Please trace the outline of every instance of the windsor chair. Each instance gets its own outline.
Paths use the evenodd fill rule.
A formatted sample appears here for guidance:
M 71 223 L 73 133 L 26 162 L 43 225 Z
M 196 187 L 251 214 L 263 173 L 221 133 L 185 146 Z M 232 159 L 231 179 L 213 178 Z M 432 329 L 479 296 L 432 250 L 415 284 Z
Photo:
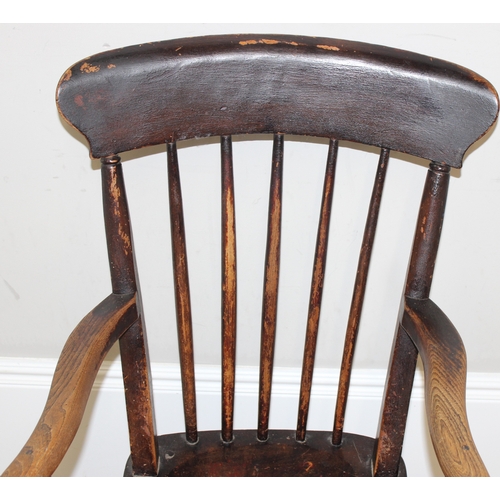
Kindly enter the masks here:
M 113 292 L 81 321 L 63 349 L 44 412 L 30 439 L 3 475 L 52 475 L 76 433 L 98 368 L 112 345 L 119 341 L 128 415 L 131 454 L 124 475 L 266 475 L 399 476 L 407 474 L 401 452 L 417 357 L 421 355 L 425 374 L 426 411 L 433 444 L 444 475 L 488 475 L 470 434 L 465 407 L 465 350 L 456 329 L 429 296 L 440 235 L 451 168 L 460 168 L 465 151 L 491 127 L 497 117 L 498 101 L 494 88 L 477 74 L 447 62 L 412 53 L 374 45 L 331 39 L 276 35 L 232 35 L 171 40 L 108 51 L 80 61 L 65 72 L 58 85 L 57 104 L 62 116 L 89 140 L 91 157 L 101 159 L 105 223 Z M 344 433 L 344 419 L 354 353 L 385 176 L 391 151 L 403 152 L 429 161 L 402 303 L 393 344 L 377 438 Z M 186 433 L 156 436 L 142 307 L 139 299 L 129 217 L 120 152 L 166 143 L 175 296 Z M 284 135 L 326 137 L 329 143 L 312 276 L 296 430 L 269 430 L 269 418 L 280 261 Z M 191 310 L 181 188 L 176 144 L 180 140 L 220 136 L 222 175 L 222 423 L 220 431 L 198 431 L 197 424 Z M 381 148 L 349 314 L 332 431 L 309 431 L 307 424 L 322 294 L 336 163 L 339 141 L 351 141 Z M 236 329 L 236 244 L 232 144 L 234 134 L 264 134 L 274 135 L 263 296 L 258 421 L 255 430 L 233 430 Z

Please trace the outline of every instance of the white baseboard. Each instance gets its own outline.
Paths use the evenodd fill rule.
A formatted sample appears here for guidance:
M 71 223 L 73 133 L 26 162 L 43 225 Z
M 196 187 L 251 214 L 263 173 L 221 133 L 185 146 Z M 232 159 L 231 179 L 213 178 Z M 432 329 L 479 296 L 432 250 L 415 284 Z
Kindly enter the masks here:
M 104 363 L 97 378 L 81 428 L 65 459 L 57 471 L 57 475 L 92 476 L 108 476 L 121 475 L 128 452 L 127 429 L 120 365 L 118 361 Z M 48 359 L 0 358 L 0 430 L 0 469 L 4 469 L 23 445 L 37 421 L 46 399 L 56 361 Z M 467 387 L 468 415 L 477 446 L 491 475 L 500 477 L 500 458 L 497 452 L 500 445 L 500 433 L 497 426 L 500 416 L 500 373 L 469 373 Z M 346 431 L 375 436 L 386 374 L 385 370 L 354 370 L 346 419 Z M 417 369 L 403 455 L 410 476 L 440 475 L 439 470 L 426 429 L 423 396 L 423 377 L 421 371 Z M 152 364 L 158 433 L 179 432 L 183 430 L 179 365 Z M 273 378 L 273 395 L 270 423 L 273 428 L 295 428 L 296 421 L 298 389 L 300 380 L 300 368 L 277 368 Z M 220 429 L 220 374 L 218 366 L 202 366 L 197 371 L 197 400 L 200 429 Z M 338 376 L 338 370 L 318 369 L 314 376 L 309 423 L 309 429 L 331 429 Z M 257 416 L 258 367 L 244 367 L 237 370 L 235 413 L 235 428 L 254 428 Z

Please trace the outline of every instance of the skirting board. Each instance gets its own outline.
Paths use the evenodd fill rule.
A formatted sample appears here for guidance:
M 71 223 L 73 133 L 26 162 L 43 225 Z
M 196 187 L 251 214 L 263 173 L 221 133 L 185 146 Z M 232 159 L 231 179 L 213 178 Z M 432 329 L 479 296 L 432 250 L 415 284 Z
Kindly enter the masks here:
M 122 474 L 128 451 L 127 427 L 120 366 L 118 360 L 111 362 L 104 362 L 95 384 L 80 430 L 56 474 L 62 476 L 116 476 Z M 0 358 L 0 430 L 0 470 L 4 469 L 25 443 L 37 421 L 45 403 L 56 361 L 48 359 Z M 500 373 L 469 373 L 467 385 L 467 399 L 469 422 L 478 448 L 491 475 L 500 477 L 500 434 L 497 423 L 500 419 Z M 345 431 L 375 436 L 386 374 L 384 370 L 368 369 L 353 372 L 345 426 Z M 423 376 L 420 368 L 416 374 L 403 453 L 409 476 L 440 476 L 441 472 L 431 445 L 426 426 L 423 393 Z M 159 434 L 183 431 L 180 373 L 178 365 L 152 364 L 157 428 Z M 296 424 L 298 390 L 300 379 L 300 368 L 276 368 L 274 372 L 270 424 L 274 428 L 294 428 Z M 220 429 L 220 368 L 213 366 L 202 366 L 197 371 L 197 390 L 198 424 L 200 429 Z M 319 369 L 315 372 L 308 429 L 328 429 L 332 426 L 338 370 Z M 235 428 L 254 428 L 257 417 L 258 367 L 243 367 L 237 371 L 235 410 Z

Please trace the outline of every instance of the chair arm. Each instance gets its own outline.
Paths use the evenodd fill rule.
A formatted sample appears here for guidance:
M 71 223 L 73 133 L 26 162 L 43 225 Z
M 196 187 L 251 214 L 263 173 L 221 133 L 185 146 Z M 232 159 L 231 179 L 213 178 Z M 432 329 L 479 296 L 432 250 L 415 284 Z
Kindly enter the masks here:
M 47 401 L 38 423 L 23 449 L 1 476 L 51 476 L 58 466 L 74 438 L 82 419 L 89 395 L 102 361 L 113 344 L 137 319 L 136 294 L 119 295 L 111 294 L 90 312 L 78 325 L 67 340 L 57 364 Z
M 420 300 L 406 298 L 402 326 L 415 344 L 423 361 L 425 381 L 425 397 L 427 418 L 432 442 L 440 465 L 445 476 L 488 476 L 488 473 L 476 448 L 470 430 L 466 413 L 466 356 L 464 347 L 459 334 L 451 322 L 438 306 L 429 299 Z

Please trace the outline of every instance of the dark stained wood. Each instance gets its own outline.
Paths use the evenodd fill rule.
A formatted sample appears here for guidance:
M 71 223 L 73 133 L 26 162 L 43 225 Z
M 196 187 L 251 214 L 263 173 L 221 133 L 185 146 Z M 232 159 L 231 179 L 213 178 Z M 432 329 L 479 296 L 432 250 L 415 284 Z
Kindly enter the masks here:
M 311 390 L 314 364 L 323 290 L 331 212 L 338 147 L 338 142 L 331 140 L 330 142 L 323 190 L 322 201 L 314 261 L 308 316 L 300 390 L 298 418 L 296 437 L 297 441 L 304 441 L 305 437 Z
M 257 435 L 260 440 L 267 440 L 268 431 L 272 378 L 277 314 L 278 292 L 280 261 L 281 227 L 282 203 L 282 188 L 284 141 L 283 135 L 277 133 L 274 137 L 268 223 L 268 230 L 266 254 L 262 314 L 259 392 L 258 425 Z
M 127 403 L 127 416 L 134 473 L 138 475 L 156 475 L 157 465 L 156 436 L 153 405 L 153 396 L 146 338 L 142 317 L 142 306 L 136 278 L 132 234 L 122 166 L 118 155 L 101 159 L 104 217 L 113 292 L 117 294 L 137 292 L 137 306 L 139 319 L 119 340 L 125 395 Z
M 471 71 L 441 60 L 405 51 L 363 43 L 317 37 L 281 35 L 219 35 L 166 41 L 123 48 L 96 55 L 76 63 L 61 78 L 57 96 L 59 109 L 69 122 L 87 137 L 93 157 L 102 157 L 145 146 L 196 137 L 252 133 L 282 133 L 317 136 L 359 142 L 410 154 L 460 168 L 464 153 L 494 121 L 497 113 L 497 96 L 490 83 Z
M 237 286 L 236 263 L 236 238 L 232 149 L 231 137 L 225 135 L 221 140 L 222 186 L 222 439 L 229 443 L 232 439 L 234 403 L 236 354 L 236 298 Z
M 443 312 L 429 299 L 425 300 L 406 298 L 402 325 L 417 347 L 424 366 L 426 411 L 430 434 L 436 455 L 445 476 L 489 476 L 475 445 L 469 427 L 466 411 L 466 356 L 464 347 L 458 332 Z
M 393 346 L 385 390 L 384 403 L 380 421 L 375 460 L 375 475 L 384 476 L 394 475 L 399 462 L 403 443 L 406 421 L 417 358 L 418 351 L 401 324 L 405 298 L 403 305 Z M 449 180 L 450 167 L 431 163 L 426 178 L 419 212 L 406 284 L 405 296 L 424 300 L 429 296 L 444 217 Z
M 451 168 L 433 163 L 429 167 L 421 203 L 408 273 L 405 293 L 406 297 L 421 299 L 428 298 L 430 291 L 444 217 Z
M 137 321 L 136 294 L 118 295 L 112 294 L 91 311 L 78 325 L 67 340 L 58 362 L 45 407 L 38 423 L 24 447 L 8 468 L 4 471 L 3 476 L 49 476 L 53 474 L 71 444 L 81 422 L 91 389 L 102 362 L 113 343 Z
M 349 387 L 352 370 L 352 364 L 361 315 L 373 244 L 375 236 L 381 200 L 390 152 L 382 149 L 380 156 L 372 194 L 361 248 L 347 328 L 340 374 L 333 432 L 333 443 L 337 445 L 341 443 Z
M 122 337 L 119 341 L 125 393 L 130 440 L 131 456 L 135 476 L 151 476 L 156 475 L 158 467 L 156 432 L 153 398 L 152 381 L 146 337 L 143 327 L 142 316 Z
M 192 322 L 188 270 L 183 211 L 177 151 L 175 143 L 168 143 L 167 148 L 169 196 L 174 280 L 180 360 L 185 420 L 186 426 L 186 435 L 189 442 L 197 442 L 196 396 L 195 389 L 194 356 L 192 330 Z
M 125 190 L 121 160 L 118 155 L 101 159 L 101 166 L 104 216 L 112 285 L 114 293 L 134 293 L 137 289 L 133 253 L 133 246 L 128 208 Z
M 392 348 L 392 352 L 383 400 L 383 406 L 379 423 L 378 436 L 374 453 L 374 476 L 382 477 L 387 476 L 396 476 L 399 469 L 409 406 L 418 354 L 416 347 L 398 321 L 398 325 Z
M 333 446 L 331 442 L 331 433 L 323 431 L 308 431 L 304 442 L 295 441 L 294 432 L 289 430 L 270 430 L 268 439 L 264 442 L 257 439 L 253 431 L 237 430 L 233 442 L 224 444 L 218 431 L 199 432 L 199 442 L 195 445 L 188 445 L 183 434 L 159 436 L 160 462 L 160 476 L 211 476 L 215 477 L 226 476 L 238 477 L 247 476 L 260 477 L 279 476 L 309 477 L 328 476 L 359 477 L 372 475 L 372 453 L 375 441 L 371 438 L 345 433 L 342 447 Z M 398 476 L 406 476 L 405 464 L 401 462 Z M 125 468 L 125 477 L 130 475 L 130 461 Z
M 151 43 L 101 53 L 74 64 L 61 78 L 57 92 L 57 104 L 62 117 L 89 140 L 91 156 L 102 158 L 104 211 L 113 293 L 80 322 L 63 350 L 44 411 L 32 436 L 4 475 L 51 475 L 76 434 L 98 368 L 113 342 L 120 341 L 132 453 L 125 475 L 269 476 L 274 475 L 392 476 L 406 474 L 401 452 L 417 353 L 421 354 L 425 372 L 426 410 L 433 444 L 445 475 L 487 475 L 470 434 L 465 408 L 465 352 L 457 331 L 429 296 L 444 214 L 450 167 L 461 167 L 464 152 L 493 125 L 498 113 L 498 95 L 489 82 L 468 69 L 422 55 L 358 42 L 285 35 L 223 35 Z M 401 310 L 393 346 L 377 440 L 342 432 L 354 351 L 389 150 L 412 154 L 431 161 L 422 199 Z M 156 438 L 146 336 L 134 260 L 132 236 L 119 152 L 167 143 L 169 194 L 175 297 L 186 433 Z M 331 140 L 326 174 L 311 287 L 297 430 L 269 431 L 269 424 L 280 263 L 284 134 L 325 137 Z M 221 136 L 222 174 L 222 430 L 197 433 L 193 337 L 186 244 L 176 140 Z M 354 141 L 382 149 L 360 255 L 346 337 L 333 433 L 306 431 L 325 264 L 336 152 L 338 140 Z M 258 420 L 257 430 L 233 431 L 236 324 L 236 247 L 234 189 L 232 175 L 231 134 L 270 133 L 274 138 L 263 298 Z

